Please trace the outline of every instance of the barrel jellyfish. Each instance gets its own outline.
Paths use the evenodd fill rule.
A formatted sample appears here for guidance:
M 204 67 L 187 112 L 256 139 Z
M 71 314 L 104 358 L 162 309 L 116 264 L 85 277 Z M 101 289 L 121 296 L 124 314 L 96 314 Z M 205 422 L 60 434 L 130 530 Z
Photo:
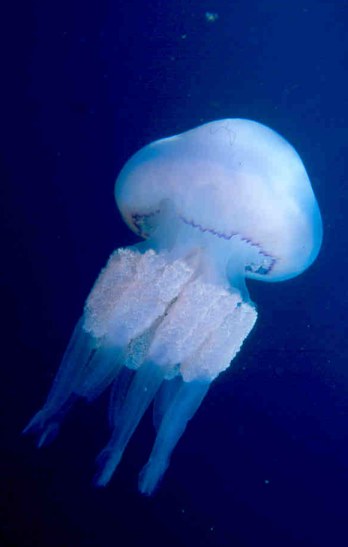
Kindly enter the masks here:
M 110 391 L 109 419 L 111 432 L 109 441 L 99 456 L 96 484 L 103 486 L 108 483 L 119 463 L 130 439 L 149 405 L 153 402 L 153 421 L 157 433 L 148 462 L 140 473 L 139 488 L 142 493 L 151 495 L 167 468 L 172 451 L 205 396 L 212 381 L 229 366 L 256 322 L 257 310 L 248 293 L 246 279 L 275 282 L 289 279 L 303 272 L 316 258 L 322 241 L 322 224 L 319 209 L 302 161 L 292 146 L 274 131 L 257 122 L 241 119 L 225 119 L 206 124 L 178 135 L 151 143 L 133 155 L 120 172 L 115 185 L 116 202 L 125 222 L 142 240 L 138 245 L 114 251 L 99 276 L 86 301 L 83 313 L 73 333 L 45 405 L 33 418 L 25 430 L 37 433 L 39 447 L 55 436 L 66 413 L 79 396 L 90 402 L 109 387 Z

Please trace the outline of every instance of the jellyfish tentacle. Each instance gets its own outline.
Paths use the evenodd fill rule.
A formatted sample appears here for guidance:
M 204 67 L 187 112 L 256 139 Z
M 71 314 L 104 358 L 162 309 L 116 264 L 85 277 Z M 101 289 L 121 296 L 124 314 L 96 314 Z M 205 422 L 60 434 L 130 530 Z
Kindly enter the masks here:
M 116 347 L 105 342 L 104 345 L 100 346 L 93 354 L 86 368 L 81 375 L 81 377 L 75 389 L 76 394 L 87 399 L 90 402 L 99 396 L 113 381 L 122 367 L 122 360 L 124 355 L 124 351 L 122 348 Z
M 183 361 L 180 366 L 180 372 L 184 380 L 188 381 L 200 378 L 207 378 L 211 381 L 228 368 L 239 351 L 256 323 L 257 317 L 257 312 L 255 306 L 250 301 L 248 303 L 236 298 L 235 305 L 223 319 L 221 323 L 210 331 L 203 342 L 195 353 Z
M 184 432 L 188 422 L 193 416 L 199 407 L 207 392 L 210 385 L 209 381 L 196 380 L 191 382 L 181 381 L 181 384 L 176 393 L 162 419 L 150 457 L 148 462 L 140 473 L 139 482 L 139 490 L 143 493 L 148 495 L 152 494 L 169 465 L 170 456 L 180 438 Z
M 194 353 L 202 343 L 211 329 L 219 326 L 225 316 L 233 306 L 235 301 L 235 295 L 224 289 L 206 282 L 200 276 L 185 285 L 175 301 L 168 309 L 165 316 L 156 329 L 149 351 L 149 358 L 159 363 L 175 365 Z
M 135 374 L 135 371 L 131 369 L 124 365 L 112 383 L 109 404 L 109 410 L 108 414 L 109 420 L 109 425 L 112 430 L 116 429 L 115 428 L 115 424 L 119 416 L 124 403 L 132 381 Z
M 85 311 L 85 329 L 97 337 L 109 336 L 116 346 L 124 347 L 150 329 L 165 312 L 170 303 L 174 300 L 194 273 L 192 267 L 184 260 L 169 261 L 166 252 L 162 256 L 151 249 L 141 254 L 136 247 L 117 250 L 111 256 L 107 265 L 98 278 L 86 302 Z
M 80 318 L 74 330 L 67 348 L 63 357 L 62 362 L 55 378 L 45 404 L 41 410 L 37 412 L 23 431 L 24 434 L 33 433 L 38 436 L 38 446 L 40 447 L 49 442 L 55 437 L 58 432 L 61 423 L 76 398 L 74 391 L 80 380 L 81 376 L 85 370 L 91 357 L 97 346 L 97 340 L 84 330 L 83 325 L 83 318 Z
M 178 375 L 173 378 L 164 380 L 159 390 L 156 395 L 154 400 L 153 411 L 153 423 L 156 431 L 158 431 L 164 415 L 172 402 L 177 392 L 180 387 L 182 381 L 181 377 Z
M 104 486 L 109 482 L 121 459 L 125 449 L 139 422 L 152 401 L 164 378 L 166 373 L 165 369 L 150 361 L 142 365 L 136 373 L 131 383 L 126 397 L 118 416 L 115 416 L 115 429 L 109 442 L 99 456 L 98 461 L 99 470 L 96 475 L 95 480 L 96 485 L 100 486 Z

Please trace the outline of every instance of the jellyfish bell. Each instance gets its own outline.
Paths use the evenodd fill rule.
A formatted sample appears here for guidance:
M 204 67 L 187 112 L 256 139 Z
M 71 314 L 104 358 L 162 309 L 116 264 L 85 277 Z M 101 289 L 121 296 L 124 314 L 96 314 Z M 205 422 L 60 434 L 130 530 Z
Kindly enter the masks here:
M 40 445 L 56 433 L 63 417 L 77 395 L 91 401 L 110 385 L 110 440 L 99 456 L 99 470 L 95 481 L 100 485 L 107 484 L 119 463 L 128 442 L 149 405 L 153 401 L 154 422 L 157 434 L 149 460 L 140 475 L 139 488 L 143 493 L 151 494 L 168 466 L 171 453 L 190 419 L 198 408 L 214 378 L 229 366 L 255 324 L 257 313 L 244 282 L 246 278 L 268 281 L 281 281 L 299 275 L 314 261 L 320 249 L 322 232 L 320 212 L 302 161 L 290 144 L 269 128 L 249 120 L 230 119 L 212 122 L 179 135 L 151 143 L 135 154 L 125 165 L 116 181 L 115 194 L 117 204 L 126 223 L 144 241 L 132 247 L 115 251 L 100 274 L 86 302 L 83 315 L 76 327 L 45 405 L 33 418 L 26 430 L 38 432 Z
M 250 250 L 259 251 L 259 262 L 246 264 L 246 276 L 264 280 L 277 281 L 292 277 L 306 269 L 315 258 L 320 247 L 322 230 L 320 214 L 307 173 L 299 156 L 291 145 L 277 133 L 265 126 L 253 121 L 241 119 L 228 119 L 208 123 L 183 134 L 154 142 L 140 150 L 126 163 L 117 180 L 115 188 L 116 201 L 123 217 L 131 229 L 141 236 L 148 238 L 156 225 L 156 217 L 160 220 L 161 204 L 171 202 L 178 220 L 199 231 L 213 235 L 227 242 L 226 248 L 232 247 L 238 239 L 249 245 L 251 257 L 258 256 Z

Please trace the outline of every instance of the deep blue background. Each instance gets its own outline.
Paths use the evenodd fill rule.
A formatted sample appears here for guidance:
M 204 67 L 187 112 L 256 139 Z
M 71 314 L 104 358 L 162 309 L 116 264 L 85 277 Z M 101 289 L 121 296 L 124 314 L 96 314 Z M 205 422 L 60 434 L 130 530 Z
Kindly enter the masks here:
M 3 17 L 1 75 L 1 204 L 3 208 L 1 302 L 2 333 L 1 380 L 1 545 L 44 547 L 178 546 L 288 547 L 347 546 L 348 488 L 347 244 L 348 58 L 348 3 L 344 1 L 155 0 L 131 2 L 104 0 L 12 1 Z M 124 161 L 144 143 L 223 117 L 248 117 L 270 125 L 295 145 L 305 163 L 322 210 L 325 235 L 321 254 L 313 267 L 299 278 L 280 284 L 249 283 L 251 297 L 258 304 L 259 322 L 231 369 L 218 378 L 175 451 L 170 468 L 155 498 L 143 498 L 136 491 L 137 473 L 147 456 L 153 436 L 150 412 L 146 416 L 131 443 L 121 467 L 107 490 L 95 490 L 91 485 L 96 455 L 107 439 L 106 396 L 91 406 L 79 406 L 69 419 L 56 443 L 39 452 L 19 432 L 44 400 L 73 327 L 92 284 L 112 249 L 137 242 L 123 224 L 113 201 L 113 182 Z M 212 24 L 205 19 L 205 11 L 217 12 L 220 18 Z

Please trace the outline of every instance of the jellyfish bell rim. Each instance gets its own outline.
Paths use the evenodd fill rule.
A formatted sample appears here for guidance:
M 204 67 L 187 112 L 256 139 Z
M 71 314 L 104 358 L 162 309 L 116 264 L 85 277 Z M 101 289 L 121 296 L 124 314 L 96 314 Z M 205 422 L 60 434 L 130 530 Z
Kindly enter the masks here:
M 258 248 L 267 261 L 271 257 L 271 268 L 251 268 L 249 262 L 245 264 L 245 277 L 265 281 L 282 281 L 299 275 L 310 266 L 318 254 L 322 239 L 322 223 L 319 209 L 306 170 L 296 150 L 277 132 L 255 121 L 242 119 L 224 119 L 207 123 L 179 134 L 152 142 L 135 153 L 126 163 L 117 177 L 115 188 L 115 200 L 123 218 L 132 231 L 144 239 L 151 239 L 161 213 L 163 201 L 171 202 L 178 221 L 182 221 L 193 228 L 227 240 L 226 250 L 228 254 L 228 240 L 238 237 L 254 248 Z M 263 218 L 261 212 L 248 226 L 234 204 L 238 199 L 239 188 L 234 181 L 239 177 L 242 182 L 246 180 L 250 185 L 249 194 L 254 189 L 265 189 Z M 251 164 L 258 165 L 272 173 L 272 169 L 279 170 L 284 179 L 285 193 L 277 182 L 267 189 L 268 180 L 262 181 L 260 186 L 256 176 L 245 177 L 243 169 L 239 172 L 231 157 L 235 154 L 235 162 L 248 164 L 249 156 L 248 145 L 252 155 Z M 223 187 L 226 172 L 235 177 L 231 179 L 236 189 L 234 193 L 224 187 L 220 192 L 217 181 L 204 184 L 196 179 L 194 170 L 197 165 L 207 173 L 216 173 Z M 245 194 L 241 208 L 248 210 L 248 199 L 257 209 L 257 200 Z M 208 135 L 210 139 L 209 144 L 217 157 L 206 159 L 204 155 L 209 156 L 206 141 Z M 229 154 L 227 167 L 223 164 L 227 149 Z M 243 229 L 235 229 L 236 217 Z M 275 209 L 278 199 L 280 211 L 277 217 Z M 215 204 L 210 193 L 218 197 Z M 214 218 L 209 211 L 210 206 L 214 212 Z M 180 174 L 183 181 L 178 185 Z M 288 162 L 288 169 L 282 165 Z M 267 201 L 271 198 L 271 206 Z

